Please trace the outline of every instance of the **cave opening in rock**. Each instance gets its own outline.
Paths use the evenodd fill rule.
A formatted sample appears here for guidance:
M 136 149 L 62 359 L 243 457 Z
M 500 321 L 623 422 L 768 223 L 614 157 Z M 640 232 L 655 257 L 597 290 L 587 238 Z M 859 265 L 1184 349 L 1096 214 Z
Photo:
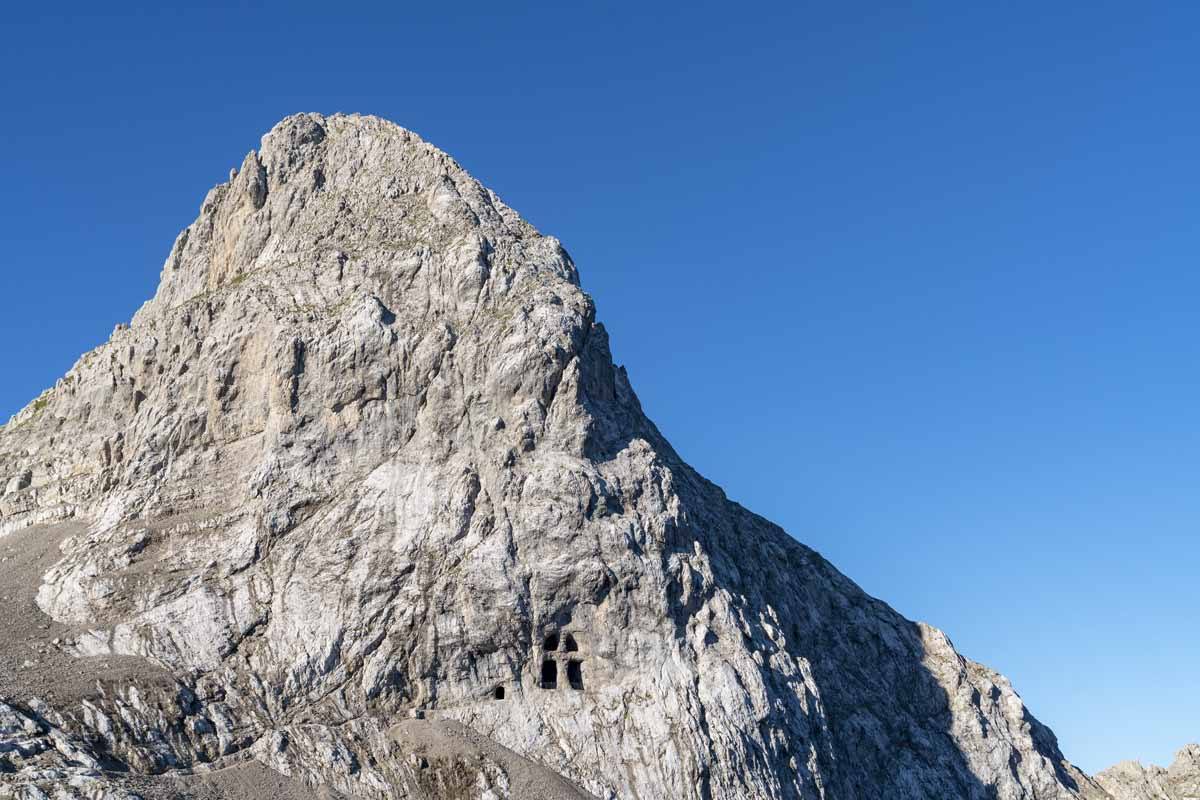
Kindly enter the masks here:
M 563 649 L 567 652 L 577 652 L 579 648 L 575 638 L 572 634 L 569 633 L 564 635 L 563 644 Z
M 493 696 L 495 700 L 501 700 L 505 699 L 505 688 L 502 686 L 497 686 L 493 691 Z
M 556 633 L 552 633 L 545 637 L 543 649 L 546 651 L 556 651 L 559 646 L 559 635 Z
M 569 684 L 573 690 L 583 690 L 582 661 L 572 659 L 568 662 L 567 669 L 567 676 Z
M 547 659 L 543 661 L 541 669 L 541 685 L 543 689 L 557 689 L 557 676 L 558 670 L 557 663 L 551 659 Z

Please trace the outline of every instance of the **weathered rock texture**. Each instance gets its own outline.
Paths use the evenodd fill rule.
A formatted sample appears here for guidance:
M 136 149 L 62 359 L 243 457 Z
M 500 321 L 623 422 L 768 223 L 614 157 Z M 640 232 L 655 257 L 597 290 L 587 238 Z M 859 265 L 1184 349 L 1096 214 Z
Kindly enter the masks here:
M 18 559 L 30 573 L 24 633 L 34 662 L 0 661 L 0 792 L 154 793 L 156 781 L 215 780 L 209 768 L 265 767 L 333 797 L 870 798 L 1067 798 L 1101 790 L 1071 766 L 1003 677 L 960 656 L 942 632 L 902 618 L 777 527 L 738 505 L 684 464 L 644 414 L 564 248 L 536 231 L 444 154 L 407 131 L 377 118 L 304 114 L 280 122 L 225 183 L 214 188 L 169 253 L 155 297 L 0 432 L 0 531 L 54 556 Z M 39 663 L 79 674 L 64 686 L 39 684 Z
M 1122 762 L 1096 775 L 1094 780 L 1116 800 L 1200 800 L 1200 744 L 1192 744 L 1180 750 L 1171 766 L 1165 769 L 1157 766 L 1146 767 L 1137 762 L 1131 761 Z

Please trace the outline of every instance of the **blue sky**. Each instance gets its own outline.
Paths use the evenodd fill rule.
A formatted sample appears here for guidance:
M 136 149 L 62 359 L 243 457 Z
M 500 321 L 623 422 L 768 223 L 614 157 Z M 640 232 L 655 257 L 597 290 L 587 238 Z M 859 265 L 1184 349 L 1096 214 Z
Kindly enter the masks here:
M 0 58 L 2 177 L 0 196 L 0 335 L 6 357 L 0 416 L 14 413 L 149 298 L 175 233 L 194 218 L 202 198 L 281 116 L 303 110 L 378 113 L 414 130 L 444 149 L 573 254 L 648 411 L 685 457 L 745 505 L 773 519 L 902 612 L 945 628 L 964 654 L 1004 671 L 1075 762 L 1092 771 L 1126 757 L 1164 763 L 1181 744 L 1200 739 L 1198 478 L 1200 449 L 1197 321 L 1200 159 L 1200 8 L 1184 3 L 857 4 L 454 4 L 295 4 L 243 7 L 26 4 L 7 9 Z

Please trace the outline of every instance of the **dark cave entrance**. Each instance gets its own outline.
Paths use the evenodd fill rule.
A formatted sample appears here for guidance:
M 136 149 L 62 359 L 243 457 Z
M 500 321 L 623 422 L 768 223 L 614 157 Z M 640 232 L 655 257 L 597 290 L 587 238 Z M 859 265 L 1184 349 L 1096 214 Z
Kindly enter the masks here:
M 567 669 L 567 676 L 570 687 L 575 690 L 583 690 L 582 661 L 572 659 L 568 662 Z
M 557 689 L 557 680 L 558 670 L 557 663 L 551 659 L 547 659 L 543 661 L 541 669 L 541 687 L 544 689 Z
M 564 652 L 577 652 L 579 649 L 577 642 L 572 634 L 569 633 L 564 636 L 563 645 Z
M 543 649 L 546 651 L 556 651 L 559 646 L 559 636 L 556 632 L 547 636 L 544 641 Z
M 505 688 L 502 686 L 497 686 L 493 691 L 493 696 L 495 700 L 505 700 Z

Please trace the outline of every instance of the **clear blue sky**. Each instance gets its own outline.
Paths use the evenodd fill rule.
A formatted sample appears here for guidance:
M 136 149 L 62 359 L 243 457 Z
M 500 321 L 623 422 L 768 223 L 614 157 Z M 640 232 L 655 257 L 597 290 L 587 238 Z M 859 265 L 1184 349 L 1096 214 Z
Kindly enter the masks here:
M 1127 756 L 1160 762 L 1200 734 L 1200 538 L 1200 387 L 1197 380 L 1200 229 L 1200 9 L 1191 3 L 899 4 L 580 4 L 297 3 L 214 10 L 211 5 L 14 4 L 1 27 L 0 339 L 5 352 L 0 415 L 14 413 L 149 298 L 175 233 L 194 218 L 202 198 L 278 118 L 295 111 L 355 111 L 391 117 L 443 148 L 573 254 L 648 411 L 685 457 L 745 505 L 775 520 L 901 612 L 945 628 L 965 654 L 1004 671 L 1075 762 L 1092 771 Z

